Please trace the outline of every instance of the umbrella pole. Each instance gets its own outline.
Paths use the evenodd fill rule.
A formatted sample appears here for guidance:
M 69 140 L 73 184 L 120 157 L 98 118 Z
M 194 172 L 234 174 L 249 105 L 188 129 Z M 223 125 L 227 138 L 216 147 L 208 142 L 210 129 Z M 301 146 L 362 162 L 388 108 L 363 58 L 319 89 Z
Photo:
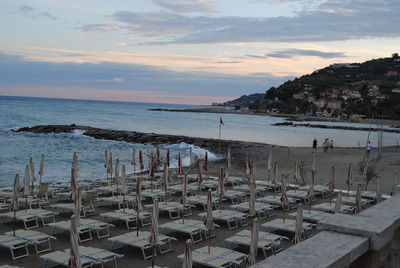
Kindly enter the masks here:
M 223 204 L 222 199 L 222 195 L 220 192 L 220 214 L 222 212 L 222 208 Z
M 137 229 L 137 238 L 139 235 L 139 208 L 137 211 L 137 217 L 136 221 Z
M 210 234 L 210 228 L 208 228 L 208 254 L 210 254 L 211 249 Z
M 154 268 L 155 254 L 155 244 L 153 241 L 152 245 L 153 243 L 152 250 L 152 268 Z
M 28 196 L 26 193 L 25 198 L 26 202 L 25 211 L 27 211 L 28 205 L 28 200 L 27 202 Z
M 123 196 L 123 212 L 125 212 L 125 193 Z
M 283 223 L 285 223 L 286 214 L 285 209 L 285 205 L 286 204 L 282 203 L 283 209 Z
M 13 236 L 15 236 L 16 228 L 16 212 L 14 209 L 14 223 Z

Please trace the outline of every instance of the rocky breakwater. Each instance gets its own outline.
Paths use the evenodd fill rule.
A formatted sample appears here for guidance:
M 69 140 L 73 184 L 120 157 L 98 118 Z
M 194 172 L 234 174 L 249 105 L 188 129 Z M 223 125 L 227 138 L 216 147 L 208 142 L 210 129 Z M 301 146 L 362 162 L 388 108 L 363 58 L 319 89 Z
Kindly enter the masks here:
M 53 133 L 71 133 L 78 130 L 84 131 L 84 135 L 92 137 L 96 139 L 111 140 L 122 141 L 134 143 L 152 144 L 156 146 L 162 144 L 177 144 L 182 142 L 200 147 L 208 150 L 214 153 L 218 153 L 219 149 L 219 139 L 213 139 L 175 135 L 137 132 L 135 131 L 127 131 L 103 129 L 87 126 L 80 126 L 73 124 L 71 125 L 42 125 L 30 127 L 24 127 L 13 131 L 16 132 L 25 132 L 46 134 Z M 266 152 L 271 149 L 272 145 L 261 143 L 249 142 L 230 140 L 220 140 L 221 149 L 221 153 L 225 154 L 230 147 L 233 157 L 241 157 L 248 153 L 255 156 L 260 154 L 257 153 L 260 151 Z

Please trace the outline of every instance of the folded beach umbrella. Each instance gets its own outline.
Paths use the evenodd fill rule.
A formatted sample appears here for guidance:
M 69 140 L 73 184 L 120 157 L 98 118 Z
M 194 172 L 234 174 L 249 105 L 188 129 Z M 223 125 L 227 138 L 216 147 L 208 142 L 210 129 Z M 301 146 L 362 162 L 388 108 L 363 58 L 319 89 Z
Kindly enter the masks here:
M 253 175 L 250 180 L 249 187 L 250 192 L 249 203 L 249 216 L 251 217 L 255 217 L 256 215 L 255 203 L 256 201 L 256 183 Z
M 282 176 L 281 181 L 281 196 L 280 200 L 283 206 L 288 203 L 288 198 L 286 192 L 286 186 L 284 178 L 284 176 Z
M 182 268 L 192 268 L 193 264 L 192 259 L 192 245 L 193 247 L 192 239 L 191 241 L 190 239 L 186 241 L 184 249 L 184 257 L 183 261 Z
M 205 216 L 204 224 L 206 227 L 208 231 L 208 237 L 210 238 L 210 232 L 212 228 L 213 230 L 214 225 L 212 215 L 212 193 L 211 189 L 209 189 L 207 199 L 206 218 Z M 208 241 L 208 253 L 210 254 L 211 245 L 210 243 L 210 239 Z
M 224 173 L 224 168 L 220 168 L 219 176 L 218 181 L 218 192 L 220 196 L 223 196 L 225 192 L 224 181 L 225 173 L 224 175 L 225 171 Z
M 170 166 L 170 152 L 168 147 L 166 155 L 166 163 L 169 168 Z
M 159 242 L 159 234 L 158 230 L 159 222 L 159 203 L 158 199 L 154 199 L 153 202 L 152 216 L 151 221 L 150 234 L 148 240 L 152 245 L 157 245 Z
M 381 184 L 381 177 L 378 177 L 377 179 L 376 194 L 376 202 L 378 203 L 382 201 L 382 197 Z
M 72 268 L 81 268 L 81 261 L 79 251 L 79 237 L 78 239 L 79 234 L 77 222 L 74 214 L 71 217 L 71 222 L 70 241 L 71 245 L 70 246 L 70 252 L 69 267 Z
M 208 153 L 206 150 L 205 155 L 203 169 L 206 171 L 208 171 Z
M 347 177 L 345 183 L 347 184 L 348 188 L 348 193 L 349 195 L 350 186 L 351 186 L 353 182 L 352 181 L 352 164 L 349 164 L 347 175 Z
M 11 202 L 11 209 L 14 213 L 14 229 L 13 234 L 15 237 L 16 221 L 16 211 L 18 211 L 19 207 L 19 199 L 18 201 L 19 193 L 19 174 L 16 174 L 13 187 L 13 194 Z
M 71 201 L 75 201 L 77 197 L 76 196 L 78 189 L 78 158 L 76 153 L 74 153 L 72 162 L 71 173 L 71 192 L 70 199 Z
M 335 205 L 335 213 L 340 213 L 341 211 L 342 196 L 342 192 L 338 192 Z
M 160 165 L 161 163 L 161 155 L 160 150 L 157 146 L 156 153 L 156 157 L 157 165 Z
M 277 183 L 278 177 L 278 163 L 276 160 L 274 163 L 273 173 L 272 184 L 276 185 L 275 184 Z
M 246 158 L 245 163 L 246 171 L 245 173 L 247 177 L 249 177 L 251 173 L 250 166 L 249 154 L 246 154 Z
M 32 189 L 33 187 L 33 182 L 36 180 L 35 175 L 34 168 L 35 170 L 34 165 L 33 159 L 31 156 L 29 162 L 30 174 L 30 178 L 32 185 Z
M 231 166 L 231 152 L 229 147 L 227 153 L 227 159 L 226 157 L 227 161 L 226 160 L 227 163 L 227 167 L 230 168 Z
M 270 181 L 271 179 L 272 162 L 272 151 L 270 151 L 269 154 L 267 168 L 268 174 L 267 181 Z
M 143 157 L 142 152 L 143 151 L 139 150 L 139 163 L 141 172 L 142 172 L 144 168 Z
M 356 196 L 355 205 L 355 212 L 356 214 L 360 212 L 361 212 L 362 208 L 361 203 L 362 185 L 362 184 L 359 183 L 357 186 Z
M 187 191 L 188 181 L 187 174 L 185 174 L 185 175 L 182 182 L 182 190 L 181 203 L 185 206 L 187 203 Z
M 183 169 L 181 157 L 181 153 L 179 151 L 178 156 L 178 174 L 183 174 Z
M 300 177 L 300 161 L 298 160 L 296 160 L 295 168 L 295 172 L 294 176 L 295 184 L 298 184 Z
M 135 149 L 133 149 L 132 154 L 132 161 L 131 163 L 133 167 L 134 171 L 135 174 L 136 168 L 136 153 Z
M 150 158 L 149 169 L 149 174 L 148 174 L 149 176 L 152 180 L 153 183 L 154 175 L 154 159 L 152 154 Z
M 39 169 L 39 172 L 38 172 L 40 180 L 39 183 L 41 183 L 42 178 L 44 174 L 44 167 L 45 155 L 43 154 L 42 153 L 41 158 Z
M 303 219 L 303 205 L 301 204 L 300 203 L 297 210 L 296 219 L 295 230 L 295 234 L 292 242 L 295 244 L 299 243 L 301 240 L 302 231 Z
M 333 192 L 335 188 L 335 170 L 334 166 L 331 167 L 330 178 L 329 187 L 329 191 Z
M 26 165 L 24 177 L 24 187 L 23 192 L 26 197 L 30 194 L 31 194 L 31 189 L 29 183 L 30 185 L 30 172 L 31 174 L 29 166 L 30 165 Z
M 121 193 L 124 197 L 125 200 L 125 195 L 129 194 L 128 193 L 128 190 L 126 176 L 126 172 L 125 165 L 122 165 L 121 180 L 120 178 L 121 188 Z
M 142 178 L 138 177 L 136 183 L 136 192 L 135 199 L 133 202 L 133 207 L 134 209 L 137 213 L 136 222 L 137 232 L 137 236 L 139 236 L 139 215 L 142 210 L 143 212 L 143 208 L 141 202 L 141 179 Z
M 192 147 L 189 147 L 189 151 L 190 161 L 190 165 L 191 167 L 195 164 L 194 161 L 195 163 L 194 159 Z
M 82 203 L 82 190 L 81 188 L 77 188 L 76 190 L 75 188 L 75 193 L 74 208 L 74 212 L 76 224 L 79 228 L 80 222 L 80 215 Z
M 113 181 L 115 184 L 119 184 L 120 170 L 120 161 L 118 157 L 115 162 L 114 175 L 114 177 Z
M 229 169 L 230 169 L 228 164 L 226 161 L 224 167 L 225 171 L 224 174 L 224 178 L 229 178 Z
M 163 183 L 165 191 L 165 195 L 166 197 L 167 193 L 169 186 L 169 171 L 168 167 L 166 163 L 164 163 L 163 178 Z M 164 198 L 165 203 L 167 203 L 167 198 Z
M 105 150 L 104 159 L 105 163 L 104 161 L 104 167 L 106 170 L 106 179 L 108 179 L 109 169 L 109 155 L 107 150 Z
M 108 159 L 108 172 L 110 175 L 112 180 L 113 169 L 113 165 L 112 154 L 113 153 L 109 152 Z
M 311 198 L 315 196 L 314 188 L 315 172 L 314 170 L 311 170 L 311 181 L 308 193 L 309 198 Z
M 254 219 L 252 222 L 251 233 L 250 247 L 248 256 L 246 262 L 247 266 L 255 265 L 256 261 L 258 247 L 259 233 L 259 221 L 258 219 Z

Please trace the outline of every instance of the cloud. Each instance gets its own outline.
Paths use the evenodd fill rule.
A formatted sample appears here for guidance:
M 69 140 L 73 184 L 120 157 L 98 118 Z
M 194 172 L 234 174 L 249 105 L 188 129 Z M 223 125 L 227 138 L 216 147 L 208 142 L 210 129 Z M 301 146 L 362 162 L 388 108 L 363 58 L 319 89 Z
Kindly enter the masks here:
M 236 61 L 219 61 L 215 63 L 222 64 L 231 64 L 242 63 L 242 61 L 238 61 L 234 60 Z
M 296 16 L 255 18 L 251 17 L 226 17 L 190 16 L 163 11 L 151 13 L 142 13 L 127 11 L 118 11 L 109 16 L 115 21 L 134 35 L 153 38 L 149 43 L 160 44 L 189 43 L 255 42 L 300 42 L 345 40 L 384 37 L 398 37 L 400 33 L 399 23 L 400 19 L 398 12 L 400 8 L 400 1 L 394 0 L 373 1 L 369 0 L 329 0 L 315 7 L 301 11 Z
M 316 50 L 293 49 L 284 49 L 286 50 L 281 50 L 274 52 L 266 54 L 266 57 L 279 58 L 292 58 L 296 56 L 313 56 L 323 58 L 339 58 L 346 57 L 344 53 L 342 52 L 327 52 Z
M 78 29 L 84 32 L 94 32 L 101 33 L 114 32 L 119 30 L 119 27 L 114 25 L 106 24 L 88 24 L 78 27 L 75 28 Z
M 18 6 L 18 12 L 25 17 L 34 19 L 40 17 L 42 17 L 53 20 L 57 20 L 58 18 L 47 12 L 36 12 L 34 7 L 26 5 L 22 5 Z
M 179 13 L 208 13 L 217 12 L 219 9 L 212 3 L 208 1 L 200 0 L 152 0 L 150 1 L 166 10 L 167 10 Z
M 3 88 L 14 88 L 19 86 L 30 87 L 62 87 L 89 88 L 95 90 L 115 90 L 128 92 L 133 91 L 145 91 L 149 94 L 163 94 L 193 96 L 239 96 L 259 92 L 264 92 L 266 88 L 278 85 L 293 77 L 287 77 L 244 75 L 235 75 L 217 74 L 203 71 L 183 72 L 170 71 L 160 67 L 131 64 L 125 64 L 108 62 L 90 63 L 56 63 L 33 61 L 26 61 L 22 57 L 11 55 L 0 54 L 0 76 L 0 96 Z

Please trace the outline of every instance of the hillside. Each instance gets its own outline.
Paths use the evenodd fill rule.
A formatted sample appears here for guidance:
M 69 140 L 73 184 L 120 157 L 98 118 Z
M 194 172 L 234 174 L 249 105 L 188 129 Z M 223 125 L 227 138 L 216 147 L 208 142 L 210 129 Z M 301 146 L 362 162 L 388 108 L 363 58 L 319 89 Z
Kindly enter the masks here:
M 271 110 L 276 110 L 282 113 L 295 114 L 308 114 L 324 116 L 363 117 L 371 117 L 393 119 L 400 119 L 400 58 L 396 52 L 392 57 L 371 60 L 363 63 L 339 64 L 335 64 L 284 83 L 278 87 L 273 87 L 268 90 L 264 96 L 264 99 L 256 101 L 249 105 L 250 108 L 261 112 Z
M 256 94 L 244 95 L 237 99 L 225 102 L 226 103 L 218 104 L 213 104 L 216 106 L 223 106 L 242 107 L 247 107 L 252 104 L 256 102 L 264 100 L 265 96 L 265 94 L 263 93 L 254 93 Z

